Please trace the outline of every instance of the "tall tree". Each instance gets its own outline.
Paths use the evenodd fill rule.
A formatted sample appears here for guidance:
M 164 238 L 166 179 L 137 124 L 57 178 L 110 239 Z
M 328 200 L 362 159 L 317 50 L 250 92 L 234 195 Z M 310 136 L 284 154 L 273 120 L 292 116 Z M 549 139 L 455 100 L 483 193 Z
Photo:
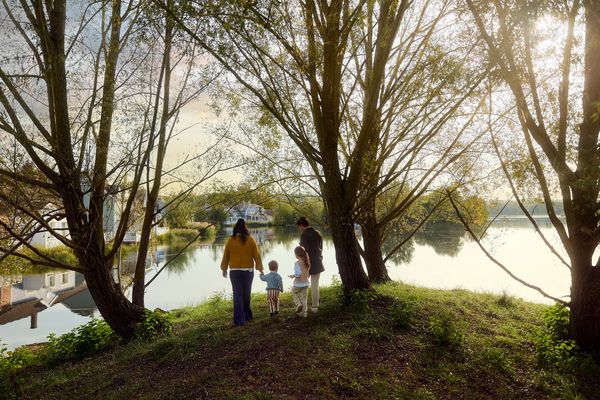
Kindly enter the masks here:
M 483 2 L 466 0 L 466 4 L 485 43 L 490 59 L 497 66 L 497 75 L 508 88 L 516 105 L 516 112 L 522 132 L 523 143 L 529 157 L 538 189 L 543 197 L 547 213 L 568 256 L 571 272 L 570 315 L 570 335 L 584 350 L 596 347 L 600 341 L 600 260 L 592 259 L 600 241 L 600 204 L 599 200 L 600 178 L 599 108 L 600 100 L 600 1 L 592 0 L 542 3 L 538 2 L 504 1 Z M 558 35 L 553 34 L 554 47 L 542 47 L 541 43 L 548 32 L 539 32 L 542 25 L 536 23 L 543 17 Z M 556 214 L 554 202 L 560 192 L 566 219 L 564 223 Z M 552 50 L 556 50 L 556 58 L 552 58 Z M 508 178 L 511 173 L 505 168 Z
M 191 36 L 217 59 L 278 122 L 304 154 L 318 180 L 327 211 L 341 279 L 346 291 L 368 288 L 370 283 L 363 269 L 357 242 L 354 233 L 354 212 L 367 155 L 366 150 L 372 139 L 370 130 L 365 130 L 356 139 L 349 136 L 343 125 L 344 109 L 350 105 L 343 91 L 348 90 L 349 64 L 353 61 L 349 54 L 353 51 L 349 37 L 354 26 L 361 17 L 366 1 L 334 0 L 329 3 L 315 1 L 253 2 L 188 2 L 186 7 L 172 10 L 183 30 L 188 20 L 209 17 L 207 22 L 215 30 L 212 36 L 200 36 L 188 30 Z M 404 9 L 408 1 L 401 1 L 400 9 Z M 350 157 L 342 157 L 343 151 L 351 153 Z
M 404 158 L 409 161 L 403 165 L 414 166 L 417 153 L 425 147 L 474 87 L 473 82 L 469 82 L 453 104 L 438 93 L 426 94 L 419 114 L 419 105 L 409 102 L 424 94 L 406 84 L 406 78 L 418 75 L 436 56 L 423 49 L 442 16 L 446 14 L 447 2 L 419 2 L 418 7 L 408 1 L 360 1 L 338 0 L 328 4 L 321 2 L 237 2 L 191 3 L 193 11 L 179 18 L 183 25 L 185 18 L 209 15 L 213 26 L 221 28 L 211 37 L 194 37 L 197 41 L 218 59 L 255 100 L 257 113 L 268 112 L 301 150 L 318 182 L 318 191 L 325 203 L 341 278 L 346 290 L 368 287 L 369 283 L 361 265 L 360 250 L 354 235 L 354 226 L 359 209 L 374 204 L 372 200 L 380 190 L 407 171 L 392 168 L 388 175 L 380 180 L 369 179 L 373 174 L 378 177 L 384 163 L 399 165 Z M 416 140 L 407 139 L 397 121 L 404 118 L 405 123 L 416 129 L 431 129 Z M 431 89 L 432 93 L 444 85 L 446 78 L 439 77 L 437 82 L 420 81 L 417 86 Z M 434 3 L 442 9 L 432 20 L 426 16 L 429 3 Z M 402 24 L 414 35 L 406 34 L 404 45 L 398 45 L 398 33 Z M 444 102 L 443 110 L 434 116 L 428 107 L 439 101 Z M 380 249 L 381 239 L 376 236 L 371 247 L 381 257 Z M 402 100 L 416 117 L 405 115 L 399 107 Z M 403 144 L 411 155 L 398 155 L 396 149 Z M 409 9 L 416 17 L 411 20 L 404 17 Z M 447 76 L 457 72 L 453 66 Z
M 69 101 L 68 62 L 73 49 L 67 38 L 67 5 L 65 1 L 50 4 L 32 3 L 10 4 L 4 0 L 4 10 L 13 26 L 20 34 L 18 43 L 25 45 L 35 65 L 19 64 L 16 59 L 7 60 L 0 70 L 0 101 L 3 108 L 0 123 L 1 130 L 11 136 L 43 175 L 43 180 L 25 179 L 16 169 L 2 168 L 1 173 L 15 182 L 44 189 L 46 198 L 55 200 L 60 214 L 44 214 L 9 195 L 3 196 L 3 203 L 29 217 L 74 251 L 81 266 L 64 265 L 45 256 L 30 244 L 18 225 L 12 226 L 0 222 L 8 233 L 16 239 L 17 245 L 4 250 L 4 254 L 24 255 L 15 249 L 19 246 L 28 247 L 49 265 L 78 270 L 84 274 L 91 294 L 104 318 L 121 336 L 132 336 L 132 324 L 142 319 L 143 309 L 132 304 L 114 284 L 110 272 L 114 253 L 107 259 L 103 227 L 103 200 L 106 194 L 106 181 L 108 161 L 108 147 L 111 135 L 118 64 L 123 35 L 121 26 L 134 14 L 132 9 L 122 10 L 120 1 L 104 4 L 92 12 L 96 15 L 101 14 L 102 30 L 96 61 L 103 62 L 103 74 L 99 69 L 93 77 L 94 86 L 89 104 L 90 121 L 84 126 L 80 136 L 75 136 Z M 87 175 L 84 171 L 82 154 L 89 150 L 86 142 L 92 134 L 96 140 L 95 152 Z M 70 236 L 52 230 L 48 222 L 53 218 L 67 218 Z M 35 109 L 37 100 L 42 100 L 43 113 Z M 85 9 L 84 18 L 89 18 Z M 98 122 L 91 121 L 92 115 Z
M 146 258 L 149 248 L 152 230 L 156 223 L 157 211 L 156 207 L 160 192 L 163 187 L 164 160 L 171 138 L 177 135 L 175 124 L 183 107 L 198 97 L 212 80 L 210 76 L 204 78 L 197 67 L 195 58 L 200 56 L 199 48 L 195 43 L 185 40 L 180 31 L 175 29 L 174 22 L 170 14 L 154 6 L 148 6 L 145 10 L 145 20 L 149 29 L 148 36 L 154 38 L 149 44 L 149 50 L 161 57 L 156 63 L 155 73 L 150 73 L 145 84 L 150 94 L 143 108 L 144 120 L 143 129 L 147 136 L 147 148 L 143 154 L 149 153 L 145 158 L 146 190 L 147 192 L 144 211 L 141 223 L 141 232 L 132 293 L 132 300 L 136 305 L 144 306 Z M 201 182 L 220 171 L 220 161 L 215 160 L 214 164 L 209 168 L 187 188 L 187 192 Z M 206 149 L 200 156 L 206 155 Z
M 143 317 L 143 304 L 132 304 L 112 277 L 113 262 L 130 224 L 130 219 L 141 186 L 164 174 L 160 164 L 151 161 L 156 152 L 162 161 L 161 131 L 151 126 L 164 103 L 156 101 L 166 95 L 154 81 L 155 76 L 164 75 L 164 64 L 157 68 L 153 61 L 158 48 L 151 45 L 149 38 L 155 39 L 156 30 L 148 26 L 148 5 L 144 3 L 126 3 L 116 0 L 88 4 L 60 1 L 43 3 L 3 0 L 2 18 L 12 29 L 3 33 L 1 45 L 4 50 L 0 67 L 0 130 L 3 142 L 11 144 L 1 149 L 0 172 L 5 186 L 0 193 L 1 209 L 19 217 L 9 221 L 0 217 L 0 228 L 12 241 L 0 247 L 0 257 L 11 255 L 26 259 L 35 264 L 78 271 L 84 275 L 90 292 L 102 316 L 119 335 L 129 339 L 133 334 L 134 325 Z M 38 231 L 46 231 L 75 253 L 77 265 L 66 263 L 31 245 L 30 238 Z M 163 114 L 162 121 L 170 121 L 171 128 L 179 109 L 196 96 L 199 86 L 191 93 L 180 92 L 168 115 Z M 110 238 L 106 229 L 108 214 L 114 215 L 118 211 L 122 215 Z M 146 204 L 146 215 L 154 213 L 156 196 L 150 195 Z M 68 230 L 54 229 L 50 222 L 55 219 L 67 221 Z M 125 195 L 123 205 L 116 201 L 118 191 Z M 165 46 L 157 54 L 170 56 Z
M 390 280 L 384 263 L 399 247 L 394 247 L 384 256 L 381 250 L 387 227 L 407 212 L 418 199 L 435 185 L 456 185 L 463 177 L 467 162 L 456 163 L 480 136 L 469 128 L 481 102 L 475 95 L 480 83 L 487 74 L 486 68 L 473 67 L 469 52 L 477 45 L 460 39 L 461 29 L 456 27 L 456 14 L 451 0 L 425 0 L 406 3 L 381 1 L 368 3 L 363 19 L 352 32 L 354 71 L 356 78 L 356 89 L 347 95 L 353 98 L 354 106 L 345 108 L 347 129 L 358 138 L 364 129 L 370 131 L 366 162 L 363 174 L 359 201 L 356 208 L 357 221 L 361 224 L 364 249 L 363 254 L 370 279 L 376 281 Z

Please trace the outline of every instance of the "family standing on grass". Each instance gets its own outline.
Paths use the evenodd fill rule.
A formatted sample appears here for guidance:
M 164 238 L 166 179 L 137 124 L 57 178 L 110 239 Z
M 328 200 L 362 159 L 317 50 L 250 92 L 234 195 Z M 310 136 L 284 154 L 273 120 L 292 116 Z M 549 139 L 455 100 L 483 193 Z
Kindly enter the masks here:
M 261 280 L 267 283 L 266 289 L 270 315 L 274 318 L 279 312 L 279 295 L 283 290 L 283 279 L 278 273 L 278 262 L 273 260 L 268 263 L 269 273 L 264 274 L 262 262 L 257 243 L 251 236 L 244 220 L 239 218 L 233 229 L 232 236 L 226 241 L 221 266 L 223 277 L 227 278 L 228 270 L 232 286 L 234 313 L 234 325 L 241 326 L 252 320 L 253 316 L 250 304 L 252 283 L 255 269 L 259 271 Z M 311 310 L 317 313 L 319 305 L 319 278 L 324 269 L 322 261 L 322 238 L 318 231 L 312 228 L 305 217 L 300 217 L 296 223 L 301 231 L 300 245 L 294 249 L 294 254 L 297 260 L 294 265 L 294 274 L 288 276 L 293 279 L 291 292 L 295 305 L 295 311 L 297 315 L 306 317 L 308 312 L 308 288 L 311 287 Z

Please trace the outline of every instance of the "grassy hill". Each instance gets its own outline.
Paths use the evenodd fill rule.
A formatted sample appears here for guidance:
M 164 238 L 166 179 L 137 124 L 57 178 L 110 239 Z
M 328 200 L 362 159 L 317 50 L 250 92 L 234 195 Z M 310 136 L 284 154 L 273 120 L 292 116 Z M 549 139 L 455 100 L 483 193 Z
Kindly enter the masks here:
M 344 304 L 337 287 L 322 289 L 323 304 L 317 314 L 311 314 L 305 319 L 292 317 L 292 304 L 288 292 L 283 295 L 281 316 L 275 320 L 268 316 L 264 294 L 253 297 L 255 320 L 243 327 L 234 327 L 231 320 L 232 306 L 230 300 L 216 297 L 198 306 L 176 310 L 170 313 L 174 334 L 149 342 L 136 341 L 128 344 L 118 344 L 100 353 L 82 360 L 62 363 L 52 367 L 44 366 L 30 367 L 20 371 L 12 380 L 13 397 L 31 399 L 348 399 L 600 399 L 600 375 L 595 371 L 540 365 L 535 352 L 535 332 L 540 329 L 545 306 L 501 296 L 474 293 L 462 290 L 432 290 L 394 283 L 376 287 L 376 294 L 362 294 L 353 297 L 351 304 Z

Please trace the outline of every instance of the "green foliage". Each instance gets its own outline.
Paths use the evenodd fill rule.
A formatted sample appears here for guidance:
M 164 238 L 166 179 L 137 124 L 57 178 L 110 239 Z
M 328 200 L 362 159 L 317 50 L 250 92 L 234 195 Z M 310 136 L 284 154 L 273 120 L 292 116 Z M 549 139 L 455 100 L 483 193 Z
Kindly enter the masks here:
M 49 341 L 43 352 L 46 362 L 51 365 L 54 365 L 67 360 L 80 359 L 99 352 L 108 348 L 119 340 L 118 336 L 105 321 L 98 319 L 92 319 L 91 321 L 74 329 L 70 332 L 59 336 L 52 334 L 48 336 Z
M 8 351 L 4 346 L 0 350 L 0 373 L 11 372 L 15 372 L 19 370 L 37 364 L 37 356 L 29 347 L 20 347 L 11 352 Z
M 38 364 L 39 360 L 37 354 L 28 347 L 20 347 L 10 353 L 5 347 L 0 347 L 0 391 L 3 395 L 2 399 L 10 399 L 17 398 L 17 395 L 20 391 L 20 387 L 22 383 L 19 373 L 22 369 Z
M 578 352 L 579 348 L 574 340 L 566 340 L 554 341 L 548 336 L 541 335 L 536 342 L 536 349 L 540 363 L 554 365 L 560 368 L 567 368 L 570 366 L 575 366 L 576 362 L 578 359 Z
M 233 206 L 239 203 L 246 202 L 260 205 L 267 209 L 274 208 L 276 204 L 272 194 L 268 188 L 263 186 L 257 188 L 248 183 L 244 182 L 235 185 L 229 183 L 215 182 L 211 192 L 203 195 L 204 203 L 213 206 L 220 205 L 229 206 Z
M 482 354 L 484 359 L 489 363 L 499 369 L 506 372 L 511 372 L 513 368 L 511 363 L 505 351 L 499 348 L 495 347 L 485 348 Z
M 165 243 L 182 242 L 187 243 L 197 238 L 198 234 L 198 230 L 194 229 L 171 229 L 163 235 L 157 237 L 159 243 Z
M 570 313 L 568 308 L 561 304 L 557 304 L 548 308 L 544 313 L 544 323 L 546 332 L 555 340 L 564 340 L 568 339 Z
M 274 211 L 274 224 L 280 226 L 294 226 L 296 221 L 299 216 L 292 206 L 286 203 L 281 203 L 277 205 Z
M 370 303 L 378 297 L 378 293 L 373 290 L 369 289 L 363 290 L 355 290 L 349 293 L 347 300 L 347 303 L 355 310 L 361 313 L 368 311 L 370 308 Z
M 145 309 L 143 320 L 137 324 L 134 330 L 134 336 L 139 339 L 146 341 L 150 341 L 160 335 L 168 335 L 172 334 L 172 324 L 167 314 L 160 310 L 150 311 Z
M 404 329 L 410 328 L 414 314 L 414 302 L 409 300 L 398 300 L 396 303 L 389 307 L 389 311 L 391 315 L 392 325 L 397 328 Z
M 165 218 L 167 223 L 170 228 L 186 228 L 192 219 L 195 209 L 192 199 L 186 195 L 175 194 L 177 195 L 172 196 L 167 199 L 167 204 L 168 204 Z
M 380 295 L 370 305 L 370 311 L 361 315 L 343 304 L 332 287 L 323 287 L 321 293 L 325 301 L 317 314 L 311 314 L 308 318 L 272 321 L 262 292 L 254 295 L 255 321 L 242 330 L 231 326 L 232 298 L 220 293 L 198 305 L 169 312 L 178 333 L 150 342 L 135 341 L 117 346 L 101 356 L 87 358 L 74 364 L 66 363 L 50 368 L 29 368 L 23 374 L 21 398 L 59 399 L 66 393 L 75 398 L 93 397 L 110 398 L 117 390 L 122 398 L 133 398 L 145 387 L 156 385 L 154 397 L 185 398 L 196 391 L 210 398 L 258 398 L 255 391 L 267 390 L 273 400 L 288 396 L 290 378 L 316 383 L 306 387 L 305 397 L 322 399 L 352 398 L 363 399 L 412 399 L 465 398 L 512 398 L 519 393 L 530 399 L 598 398 L 597 373 L 583 379 L 572 370 L 567 371 L 556 368 L 538 368 L 535 355 L 531 350 L 531 333 L 540 323 L 540 315 L 546 307 L 515 300 L 515 308 L 503 309 L 496 304 L 497 296 L 460 291 L 445 291 L 421 288 L 392 282 L 375 286 Z M 439 312 L 461 317 L 466 338 L 459 351 L 450 351 L 432 345 L 427 329 L 427 318 Z M 399 299 L 415 304 L 413 329 L 405 331 L 392 330 L 392 310 L 395 303 L 403 304 Z M 283 317 L 292 307 L 291 294 L 285 291 L 281 297 Z M 181 367 L 169 379 L 156 381 L 157 374 L 172 369 L 173 364 Z M 231 365 L 244 368 L 251 364 L 253 370 L 243 374 Z M 314 348 L 309 361 L 311 367 L 307 368 L 306 348 Z M 272 384 L 263 387 L 259 383 L 267 377 Z M 251 350 L 259 348 L 265 351 L 254 354 Z
M 65 361 L 82 359 L 109 348 L 120 340 L 119 336 L 115 333 L 105 321 L 98 319 L 93 319 L 87 323 L 74 329 L 68 333 L 58 336 L 52 334 L 48 336 L 48 343 L 34 351 L 28 347 L 21 347 L 9 353 L 5 347 L 0 348 L 0 389 L 4 393 L 11 393 L 18 389 L 20 383 L 18 372 L 25 368 L 45 364 L 49 366 L 55 366 Z M 151 312 L 146 310 L 143 321 L 139 323 L 135 330 L 135 337 L 144 340 L 150 340 L 160 334 L 172 334 L 172 326 L 168 318 L 162 313 L 158 311 Z
M 41 260 L 45 257 L 52 259 L 67 265 L 74 266 L 79 265 L 72 250 L 64 246 L 58 246 L 47 249 L 37 249 L 43 257 L 35 253 L 29 249 L 23 249 L 19 251 L 33 260 Z M 15 274 L 38 273 L 50 271 L 53 269 L 47 267 L 35 265 L 29 261 L 17 256 L 11 255 L 3 260 L 0 267 L 0 271 L 5 274 Z
M 413 393 L 411 393 L 411 397 L 412 397 L 416 400 L 436 400 L 436 397 L 433 392 L 426 388 L 419 388 Z
M 513 306 L 514 304 L 514 298 L 504 290 L 503 290 L 502 294 L 497 300 L 497 304 L 503 307 L 504 307 L 508 308 Z
M 538 359 L 541 363 L 556 366 L 560 368 L 567 368 L 575 366 L 580 357 L 579 349 L 574 340 L 569 339 L 569 332 L 568 334 L 570 312 L 568 308 L 561 304 L 557 304 L 545 310 L 543 319 L 544 323 L 544 327 L 536 332 L 536 348 Z
M 297 214 L 306 217 L 312 225 L 318 225 L 327 222 L 327 216 L 322 199 L 318 197 L 307 197 L 305 198 L 301 198 L 294 206 L 297 211 Z
M 224 223 L 227 218 L 227 212 L 223 206 L 216 206 L 211 208 L 208 212 L 208 221 L 212 223 L 217 225 L 221 225 Z
M 211 296 L 206 302 L 206 303 L 210 308 L 211 309 L 215 310 L 219 310 L 230 305 L 230 300 L 229 300 L 224 292 L 218 292 Z
M 430 317 L 427 328 L 427 332 L 434 342 L 442 346 L 452 348 L 457 348 L 461 346 L 464 340 L 464 335 L 454 316 L 449 313 L 441 312 Z
M 78 261 L 72 249 L 65 246 L 58 246 L 53 248 L 43 249 L 38 249 L 44 256 L 68 265 L 76 266 L 78 265 Z
M 452 196 L 462 215 L 471 226 L 480 226 L 484 224 L 488 217 L 487 210 L 485 202 L 482 198 L 475 195 L 465 195 L 455 191 Z M 428 222 L 430 224 L 438 222 L 450 222 L 459 224 L 461 223 L 450 201 L 446 199 L 433 213 Z M 441 199 L 442 201 L 444 195 L 437 193 L 433 193 L 423 199 L 423 206 L 428 213 L 432 211 Z
M 338 275 L 333 275 L 331 281 L 331 287 L 334 292 L 336 297 L 344 301 L 346 300 L 344 293 L 344 290 L 343 285 Z

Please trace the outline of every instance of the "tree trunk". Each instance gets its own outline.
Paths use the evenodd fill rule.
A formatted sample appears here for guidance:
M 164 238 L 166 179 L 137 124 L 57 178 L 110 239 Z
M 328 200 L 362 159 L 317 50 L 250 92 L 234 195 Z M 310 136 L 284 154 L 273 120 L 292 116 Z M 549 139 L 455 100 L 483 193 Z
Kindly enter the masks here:
M 570 335 L 583 350 L 592 350 L 600 346 L 600 295 L 600 269 L 592 266 L 592 252 L 589 246 L 574 246 L 574 256 L 572 260 L 572 274 L 570 318 Z
M 391 280 L 384 262 L 381 247 L 381 232 L 378 225 L 370 218 L 361 225 L 364 249 L 364 257 L 368 275 L 371 282 L 383 283 Z
M 88 251 L 85 256 L 86 265 L 86 271 L 84 275 L 91 295 L 99 311 L 104 319 L 117 334 L 126 339 L 132 338 L 134 333 L 134 325 L 143 319 L 144 308 L 135 305 L 130 302 L 121 291 L 120 287 L 114 280 L 111 275 L 111 267 L 104 262 L 104 256 Z
M 154 176 L 154 180 L 147 200 L 138 253 L 134 278 L 132 298 L 134 304 L 144 308 L 145 284 L 145 264 L 151 237 L 157 201 L 161 187 L 163 168 L 164 155 L 166 150 L 167 123 L 169 119 L 169 102 L 171 75 L 171 66 L 170 62 L 173 30 L 173 22 L 168 13 L 165 16 L 165 31 L 162 69 L 163 73 L 163 98 L 162 113 L 160 119 L 160 126 L 158 134 L 159 140 L 155 165 Z M 152 126 L 151 132 L 153 138 L 156 124 L 156 118 L 155 116 Z M 154 107 L 154 115 L 157 115 L 159 102 L 157 101 Z M 169 1 L 167 6 L 172 7 L 172 1 Z M 160 88 L 157 92 L 157 97 L 160 93 Z
M 570 235 L 568 252 L 571 260 L 571 274 L 572 278 L 571 295 L 570 335 L 583 350 L 591 350 L 600 346 L 600 268 L 593 266 L 593 254 L 598 245 L 599 233 L 598 199 L 600 175 L 598 145 L 600 122 L 597 117 L 600 98 L 600 1 L 586 1 L 585 6 L 586 28 L 584 64 L 583 121 L 580 126 L 577 159 L 576 181 L 571 184 L 572 202 L 571 207 L 565 208 Z
M 347 294 L 355 290 L 366 289 L 370 288 L 370 283 L 364 271 L 361 261 L 357 243 L 355 238 L 352 224 L 346 224 L 332 221 L 330 227 L 336 254 L 336 261 L 338 265 L 341 280 L 344 287 L 344 292 Z
M 380 283 L 390 281 L 390 279 L 383 259 L 383 255 L 381 247 L 382 243 L 382 234 L 381 225 L 378 224 L 376 210 L 376 199 L 373 195 L 372 198 L 365 203 L 364 208 L 364 212 L 361 217 L 361 228 L 363 241 L 364 251 L 363 255 L 367 270 L 368 276 L 371 282 L 376 282 Z
M 354 290 L 366 289 L 370 288 L 370 283 L 364 271 L 362 264 L 358 245 L 354 231 L 354 222 L 352 216 L 352 207 L 346 204 L 343 197 L 341 199 L 338 193 L 333 193 L 333 191 L 328 191 L 329 200 L 327 198 L 328 211 L 330 222 L 330 227 L 336 255 L 336 260 L 338 267 L 345 294 L 348 294 Z

